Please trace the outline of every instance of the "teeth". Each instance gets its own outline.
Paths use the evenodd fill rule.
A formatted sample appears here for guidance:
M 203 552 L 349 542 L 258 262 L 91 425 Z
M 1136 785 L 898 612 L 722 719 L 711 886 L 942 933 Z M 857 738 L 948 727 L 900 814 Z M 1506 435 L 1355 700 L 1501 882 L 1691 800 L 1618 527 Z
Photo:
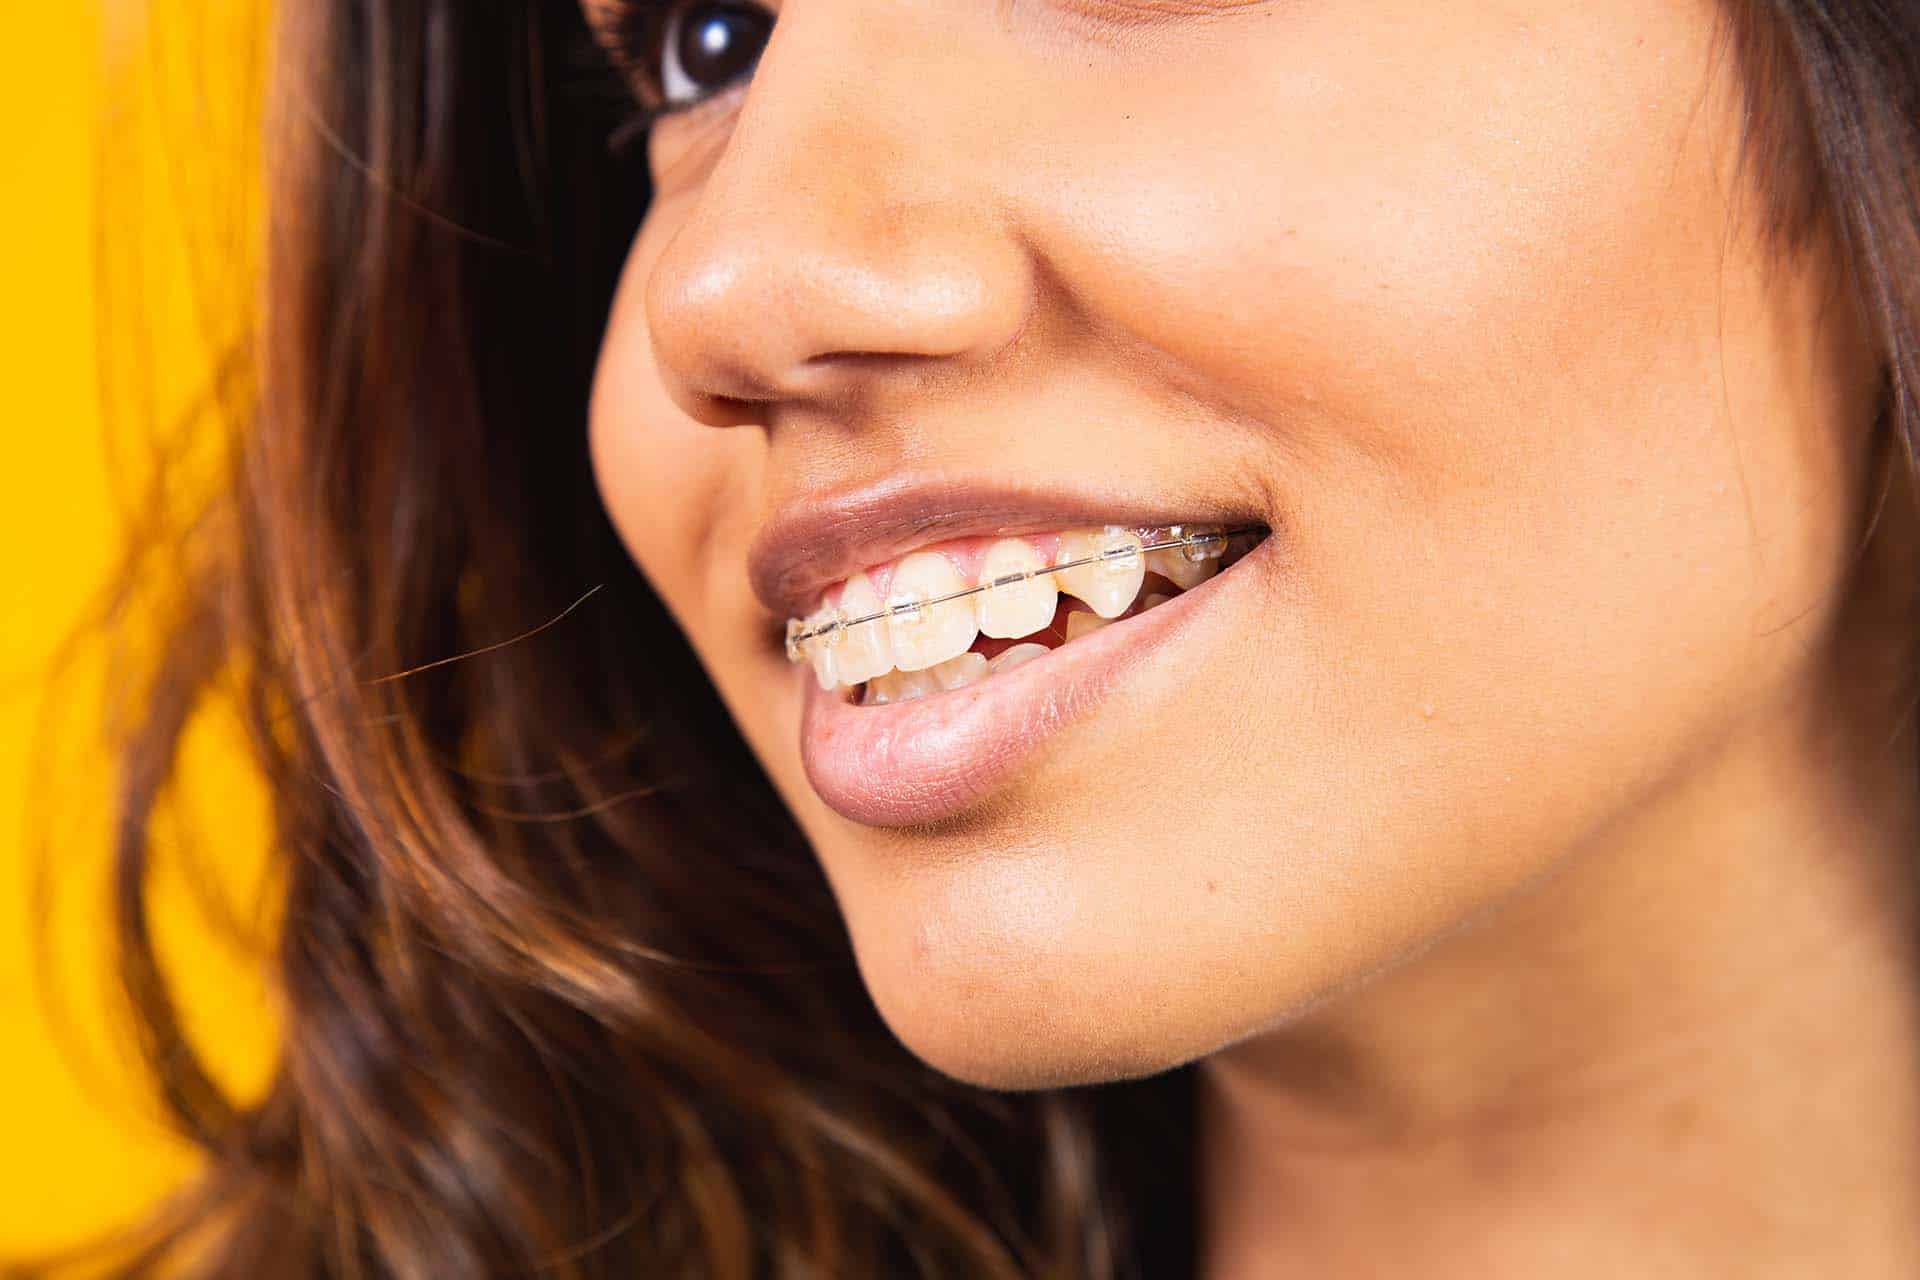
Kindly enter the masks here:
M 935 605 L 922 602 L 967 589 L 968 585 L 947 557 L 936 552 L 917 552 L 902 559 L 894 570 L 888 601 L 892 664 L 904 672 L 926 669 L 968 651 L 977 634 L 974 597 L 966 596 Z
M 1065 626 L 1066 640 L 1070 642 L 1090 632 L 1112 625 L 1113 619 L 1101 617 L 1093 613 L 1082 611 L 1074 611 L 1068 615 Z
M 1195 540 L 1180 549 L 1180 553 L 1190 561 L 1198 561 L 1223 558 L 1229 539 L 1223 530 L 1210 527 L 1197 527 L 1189 530 L 1189 535 Z
M 989 673 L 989 662 L 982 654 L 968 652 L 927 669 L 912 671 L 890 671 L 868 681 L 862 705 L 879 705 L 916 700 L 934 693 L 961 688 L 984 679 Z
M 987 662 L 988 674 L 995 674 L 1021 666 L 1050 652 L 1046 645 L 1030 642 L 1011 646 Z
M 869 681 L 862 705 L 881 705 L 892 702 L 910 701 L 939 691 L 940 686 L 931 671 L 916 671 L 912 672 L 890 671 Z
M 837 626 L 817 634 L 811 645 L 810 661 L 819 685 L 823 690 L 829 690 L 841 683 L 837 678 L 837 653 L 844 644 L 846 628 Z M 816 629 L 827 624 L 837 615 L 831 609 L 822 609 L 807 619 L 808 629 Z
M 836 651 L 834 673 L 837 683 L 845 685 L 856 684 L 880 675 L 895 666 L 883 628 L 870 625 L 849 626 Z M 868 575 L 862 572 L 847 580 L 839 604 L 840 617 L 851 619 L 876 613 L 882 608 L 881 600 Z
M 933 667 L 929 672 L 941 690 L 951 690 L 967 686 L 985 678 L 988 674 L 989 664 L 984 655 L 974 652 L 967 652 Z
M 1082 600 L 1101 618 L 1112 619 L 1124 613 L 1138 593 L 1144 579 L 1145 567 L 1140 538 L 1116 525 L 1092 533 L 1077 531 L 1063 534 L 1057 564 L 1094 556 L 1103 557 L 1094 563 L 1056 572 L 1059 589 Z
M 997 580 L 1019 574 L 1030 574 L 1046 568 L 1045 558 L 1025 539 L 1009 538 L 995 542 L 984 552 L 977 583 L 988 589 L 975 596 L 979 632 L 995 638 L 1017 638 L 1043 630 L 1051 623 L 1057 606 L 1058 592 L 1051 574 L 1043 573 L 1017 581 L 994 584 Z
M 1218 557 L 1195 560 L 1185 554 L 1186 548 L 1173 547 L 1145 553 L 1146 569 L 1161 575 L 1183 590 L 1193 587 L 1213 576 L 1221 566 Z
M 1266 534 L 1259 526 L 1174 525 L 1137 532 L 1111 524 L 1099 529 L 1066 530 L 1057 535 L 1058 554 L 1049 562 L 1043 541 L 1008 536 L 985 544 L 911 553 L 893 567 L 882 599 L 873 572 L 857 572 L 844 581 L 834 604 L 786 623 L 787 658 L 809 664 L 823 689 L 867 684 L 869 702 L 882 703 L 960 687 L 1035 658 L 1048 649 L 1032 643 L 1012 646 L 992 662 L 970 651 L 977 634 L 1013 641 L 1051 631 L 1063 592 L 1087 607 L 1072 607 L 1063 621 L 1069 641 L 1132 612 L 1143 612 L 1212 577 L 1234 559 L 1235 536 Z M 1140 597 L 1149 573 L 1171 585 Z M 1181 544 L 1148 553 L 1144 545 L 1171 540 Z M 930 684 L 905 680 L 903 673 L 925 673 Z M 965 579 L 956 563 L 977 566 Z

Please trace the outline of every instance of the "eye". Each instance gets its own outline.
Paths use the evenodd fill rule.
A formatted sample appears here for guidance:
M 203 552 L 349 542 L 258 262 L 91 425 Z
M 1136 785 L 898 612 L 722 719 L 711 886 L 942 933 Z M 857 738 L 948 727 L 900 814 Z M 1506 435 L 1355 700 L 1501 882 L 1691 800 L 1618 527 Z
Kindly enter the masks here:
M 735 0 L 696 0 L 674 6 L 667 19 L 660 46 L 659 85 L 667 109 L 683 107 L 718 92 L 755 65 L 775 21 L 767 10 Z

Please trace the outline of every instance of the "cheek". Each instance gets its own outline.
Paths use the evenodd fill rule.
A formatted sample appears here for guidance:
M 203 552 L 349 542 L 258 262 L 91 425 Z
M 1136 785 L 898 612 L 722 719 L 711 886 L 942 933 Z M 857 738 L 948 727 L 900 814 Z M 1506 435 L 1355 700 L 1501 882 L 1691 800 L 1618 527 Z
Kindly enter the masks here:
M 654 260 L 671 232 L 673 205 L 651 211 L 624 270 L 600 353 L 589 419 L 589 449 L 603 504 L 629 552 L 691 643 L 722 701 L 779 790 L 805 814 L 819 808 L 808 802 L 792 744 L 798 732 L 798 707 L 792 698 L 767 698 L 767 680 L 792 681 L 788 665 L 773 641 L 773 622 L 752 595 L 744 567 L 746 549 L 755 530 L 766 451 L 765 433 L 751 428 L 719 429 L 688 418 L 670 398 L 655 366 L 645 318 L 643 287 Z
M 1146 345 L 1175 355 L 1192 382 L 1268 426 L 1285 424 L 1290 449 L 1343 449 L 1466 471 L 1494 448 L 1509 461 L 1503 424 L 1568 394 L 1575 379 L 1619 380 L 1603 363 L 1687 338 L 1697 359 L 1709 354 L 1718 205 L 1688 134 L 1708 29 L 1675 13 L 1646 39 L 1681 52 L 1603 83 L 1565 69 L 1620 63 L 1620 16 L 1503 26 L 1483 16 L 1413 18 L 1400 3 L 1289 14 L 1283 40 L 1251 41 L 1234 56 L 1210 55 L 1203 93 L 1174 72 L 1148 90 L 1156 110 L 1089 127 L 1056 122 L 1057 151 L 1033 157 L 1047 184 L 1032 191 L 1032 220 L 1087 309 L 1126 323 Z M 1483 425 L 1424 442 L 1407 424 L 1447 417 Z
M 731 625 L 751 636 L 761 613 L 748 592 L 740 566 L 752 528 L 764 455 L 764 436 L 755 430 L 720 430 L 689 419 L 668 396 L 654 363 L 643 304 L 644 283 L 669 234 L 662 209 L 654 210 L 636 241 L 614 300 L 599 359 L 589 418 L 589 440 L 595 476 L 609 515 L 643 572 L 697 645 L 706 645 L 719 625 Z
M 1725 94 L 1703 95 L 1713 29 L 1710 5 L 1566 6 L 1525 25 L 1443 7 L 1362 4 L 1288 15 L 1286 34 L 1311 60 L 1271 42 L 1248 45 L 1243 63 L 1221 57 L 1207 81 L 1235 85 L 1231 110 L 1172 77 L 1150 89 L 1158 109 L 1055 155 L 1034 215 L 1070 288 L 1132 335 L 1267 452 L 1317 634 L 1372 684 L 1327 690 L 1336 703 L 1366 697 L 1370 719 L 1478 706 L 1489 740 L 1550 707 L 1591 714 L 1594 688 L 1644 692 L 1649 714 L 1675 706 L 1757 655 L 1746 638 L 1771 602 L 1804 605 L 1830 574 L 1843 531 L 1831 521 L 1845 461 L 1838 439 L 1809 440 L 1781 366 L 1771 312 L 1737 285 L 1753 264 L 1728 260 L 1723 192 L 1732 187 Z M 1626 57 L 1635 38 L 1666 57 Z M 1604 66 L 1610 76 L 1570 75 L 1567 68 Z

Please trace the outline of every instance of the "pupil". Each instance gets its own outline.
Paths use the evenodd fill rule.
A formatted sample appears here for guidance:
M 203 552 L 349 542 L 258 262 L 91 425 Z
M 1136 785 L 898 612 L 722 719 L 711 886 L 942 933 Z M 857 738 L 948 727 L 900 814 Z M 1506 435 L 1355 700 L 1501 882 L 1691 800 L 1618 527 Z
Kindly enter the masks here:
M 759 55 L 759 42 L 764 41 L 768 16 L 764 12 L 730 5 L 710 4 L 699 7 L 681 29 L 678 53 L 680 65 L 688 79 L 708 90 L 722 85 L 749 69 Z

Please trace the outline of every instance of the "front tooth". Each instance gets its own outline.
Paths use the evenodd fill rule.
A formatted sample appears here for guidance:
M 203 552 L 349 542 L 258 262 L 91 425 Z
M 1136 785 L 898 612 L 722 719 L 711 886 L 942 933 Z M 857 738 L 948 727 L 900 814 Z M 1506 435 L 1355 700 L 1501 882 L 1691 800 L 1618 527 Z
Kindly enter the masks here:
M 863 705 L 882 705 L 893 702 L 911 701 L 938 691 L 940 686 L 931 672 L 923 671 L 906 672 L 890 671 L 869 681 Z
M 833 689 L 838 683 L 838 653 L 845 646 L 845 629 L 819 630 L 839 616 L 831 609 L 823 609 L 806 619 L 806 627 L 815 633 L 808 643 L 810 650 L 810 660 L 818 685 L 824 690 Z
M 892 654 L 887 639 L 885 621 L 881 620 L 848 626 L 835 654 L 833 674 L 838 684 L 853 685 L 880 675 L 893 668 Z M 861 571 L 847 580 L 839 601 L 841 617 L 850 620 L 880 612 L 883 604 L 868 575 Z
M 996 579 L 1046 569 L 1046 559 L 1025 539 L 1009 538 L 994 542 L 983 555 L 977 584 L 985 589 L 975 596 L 979 631 L 987 637 L 1016 638 L 1043 630 L 1052 623 L 1059 595 L 1051 574 L 1045 573 L 996 586 Z
M 1015 668 L 1044 655 L 1051 651 L 1045 645 L 1037 643 L 1024 643 L 1011 646 L 987 662 L 989 673 L 997 673 Z
M 978 633 L 973 598 L 969 595 L 937 604 L 921 603 L 967 589 L 968 585 L 948 558 L 936 552 L 917 552 L 901 560 L 894 570 L 887 604 L 892 611 L 887 621 L 890 636 L 892 664 L 903 671 L 923 670 L 967 651 Z
M 1057 564 L 1106 553 L 1103 559 L 1055 574 L 1059 589 L 1082 600 L 1102 618 L 1114 619 L 1127 610 L 1144 581 L 1145 565 L 1139 537 L 1116 525 L 1097 531 L 1077 531 L 1063 534 Z
M 1067 618 L 1065 628 L 1066 637 L 1069 642 L 1087 633 L 1112 625 L 1113 619 L 1103 618 L 1087 611 L 1073 611 Z
M 988 661 L 984 655 L 969 651 L 939 664 L 928 671 L 942 690 L 951 690 L 964 687 L 985 678 L 988 673 Z
M 1195 560 L 1188 558 L 1183 547 L 1170 547 L 1146 553 L 1146 569 L 1159 574 L 1184 590 L 1193 587 L 1213 576 L 1221 566 L 1218 558 Z
M 1143 599 L 1140 611 L 1144 612 L 1172 599 L 1171 595 L 1156 592 L 1147 594 Z

